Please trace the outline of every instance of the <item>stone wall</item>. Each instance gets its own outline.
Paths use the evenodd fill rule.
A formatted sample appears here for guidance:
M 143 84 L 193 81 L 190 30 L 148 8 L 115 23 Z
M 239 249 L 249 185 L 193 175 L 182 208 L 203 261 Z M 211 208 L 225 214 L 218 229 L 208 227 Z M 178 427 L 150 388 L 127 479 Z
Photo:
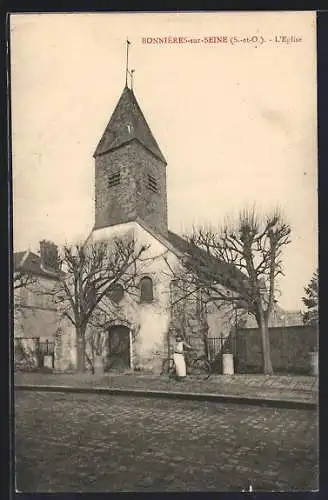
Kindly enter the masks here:
M 303 324 L 302 314 L 301 311 L 291 311 L 285 310 L 279 307 L 280 306 L 276 306 L 273 310 L 270 315 L 269 322 L 269 327 L 272 328 L 279 327 L 302 326 Z M 252 315 L 247 315 L 247 323 L 245 326 L 248 328 L 257 328 L 257 323 L 255 317 Z
M 95 164 L 95 229 L 119 224 L 134 220 L 139 217 L 143 220 L 155 231 L 163 235 L 167 235 L 167 204 L 166 181 L 166 165 L 155 157 L 135 140 L 117 149 L 96 157 Z M 108 183 L 109 176 L 120 171 L 120 183 L 109 188 Z M 155 178 L 158 186 L 158 192 L 156 193 L 148 189 L 148 174 Z
M 171 281 L 170 291 L 171 309 L 170 331 L 168 351 L 172 357 L 176 333 L 181 332 L 183 336 L 193 349 L 192 351 L 186 351 L 186 356 L 187 366 L 189 363 L 189 358 L 207 356 L 207 346 L 206 341 L 208 333 L 208 326 L 205 306 L 203 302 L 201 292 L 199 291 L 189 295 L 182 289 L 178 279 Z
M 270 328 L 269 331 L 271 351 L 271 359 L 274 371 L 278 372 L 303 373 L 310 373 L 310 360 L 309 353 L 317 348 L 318 340 L 318 333 L 314 327 L 302 326 L 295 326 L 293 327 L 285 327 Z M 236 354 L 238 369 L 241 372 L 257 372 L 261 370 L 262 364 L 260 334 L 259 329 L 250 329 L 247 328 L 238 330 L 236 338 Z
M 68 322 L 62 319 L 55 336 L 55 370 L 61 372 L 68 372 L 76 370 L 76 336 L 74 326 Z
M 226 337 L 232 332 L 235 327 L 235 320 L 236 322 L 235 312 L 233 307 L 230 303 L 220 302 L 215 302 L 207 304 L 207 319 L 209 327 L 209 337 L 212 338 Z M 238 322 L 240 319 L 238 315 Z

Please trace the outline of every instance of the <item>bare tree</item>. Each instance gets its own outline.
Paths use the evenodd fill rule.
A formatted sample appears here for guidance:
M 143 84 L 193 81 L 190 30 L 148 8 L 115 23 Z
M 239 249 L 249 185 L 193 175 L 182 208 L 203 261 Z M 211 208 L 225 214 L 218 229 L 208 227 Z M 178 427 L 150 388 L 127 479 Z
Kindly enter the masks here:
M 282 252 L 284 247 L 290 243 L 291 228 L 285 221 L 279 210 L 275 210 L 272 214 L 262 216 L 257 213 L 255 208 L 242 210 L 236 220 L 227 220 L 221 229 L 199 227 L 194 229 L 191 235 L 186 237 L 188 241 L 188 253 L 184 260 L 184 264 L 187 271 L 179 275 L 180 288 L 184 290 L 185 294 L 192 294 L 199 290 L 203 290 L 203 295 L 208 302 L 213 302 L 219 305 L 231 303 L 234 308 L 241 307 L 255 317 L 261 334 L 262 357 L 264 373 L 268 374 L 272 373 L 268 327 L 269 319 L 276 300 L 278 276 L 283 274 L 282 267 Z
M 104 297 L 109 294 L 112 287 L 119 282 L 125 291 L 136 288 L 135 280 L 137 276 L 137 266 L 147 248 L 144 244 L 138 248 L 134 240 L 128 239 L 113 239 L 110 243 L 100 242 L 85 244 L 66 245 L 61 249 L 59 257 L 62 271 L 54 288 L 49 292 L 60 307 L 63 314 L 75 328 L 77 339 L 77 371 L 85 371 L 86 351 L 86 331 L 92 317 Z
M 19 271 L 15 271 L 13 277 L 13 289 L 16 290 L 23 288 L 27 288 L 31 285 L 35 283 L 37 279 L 33 274 L 29 272 Z
M 102 330 L 93 326 L 95 325 L 90 324 L 86 336 L 86 347 L 89 346 L 89 354 L 87 348 L 85 350 L 85 354 L 86 358 L 91 370 L 92 374 L 95 374 L 96 363 L 96 359 L 101 357 L 103 353 L 104 343 L 104 339 L 102 334 Z

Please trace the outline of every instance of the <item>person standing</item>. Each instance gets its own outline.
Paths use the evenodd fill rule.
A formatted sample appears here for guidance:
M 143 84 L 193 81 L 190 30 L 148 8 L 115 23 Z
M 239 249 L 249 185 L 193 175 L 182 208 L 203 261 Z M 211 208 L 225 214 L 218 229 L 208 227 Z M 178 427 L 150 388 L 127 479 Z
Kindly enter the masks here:
M 186 342 L 184 340 L 181 334 L 178 333 L 176 336 L 175 341 L 173 358 L 175 363 L 176 375 L 177 380 L 184 380 L 186 376 L 186 366 L 184 354 L 184 348 L 188 349 L 192 349 L 190 345 Z

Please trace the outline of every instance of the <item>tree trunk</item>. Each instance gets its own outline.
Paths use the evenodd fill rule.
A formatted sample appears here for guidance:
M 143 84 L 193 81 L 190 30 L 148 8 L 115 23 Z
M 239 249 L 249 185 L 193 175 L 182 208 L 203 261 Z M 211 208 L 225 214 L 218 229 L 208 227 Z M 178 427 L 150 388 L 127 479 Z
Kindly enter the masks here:
M 77 371 L 82 373 L 85 372 L 85 331 L 82 330 L 84 329 L 78 328 L 76 329 L 77 339 Z
M 94 356 L 92 353 L 91 359 L 85 349 L 84 353 L 85 357 L 85 361 L 87 362 L 92 374 L 94 375 L 95 373 L 95 369 Z
M 205 333 L 203 337 L 204 347 L 204 352 L 206 360 L 208 361 L 210 360 L 209 351 L 208 339 L 206 334 Z
M 261 336 L 262 356 L 262 363 L 263 373 L 267 375 L 273 374 L 273 370 L 271 361 L 270 348 L 269 332 L 268 325 L 263 316 L 261 315 L 259 324 Z
M 96 359 L 95 352 L 95 348 L 93 344 L 91 347 L 92 351 L 91 362 L 91 371 L 94 376 L 95 372 L 95 363 L 96 365 L 95 360 Z

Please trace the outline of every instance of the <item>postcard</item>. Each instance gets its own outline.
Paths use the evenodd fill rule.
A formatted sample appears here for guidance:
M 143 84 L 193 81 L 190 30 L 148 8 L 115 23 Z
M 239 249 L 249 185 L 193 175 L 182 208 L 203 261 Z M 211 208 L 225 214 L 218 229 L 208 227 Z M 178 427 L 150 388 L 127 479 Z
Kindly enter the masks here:
M 10 86 L 13 205 L 14 301 L 12 341 L 14 360 L 16 489 L 23 492 L 300 491 L 318 491 L 318 280 L 316 42 L 316 12 L 57 13 L 10 14 Z

